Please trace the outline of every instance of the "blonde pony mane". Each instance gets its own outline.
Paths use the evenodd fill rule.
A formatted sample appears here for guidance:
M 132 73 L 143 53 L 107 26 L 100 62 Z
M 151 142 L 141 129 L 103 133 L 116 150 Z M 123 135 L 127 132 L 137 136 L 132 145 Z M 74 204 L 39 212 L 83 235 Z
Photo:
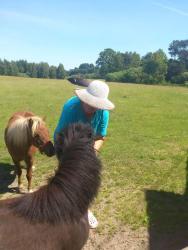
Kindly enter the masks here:
M 41 118 L 37 116 L 32 116 L 30 119 L 32 118 L 33 123 L 32 126 L 32 136 L 34 136 L 37 129 L 43 122 L 42 118 Z
M 43 121 L 40 117 L 36 116 L 26 117 L 19 116 L 15 121 L 13 121 L 7 129 L 6 136 L 7 141 L 10 145 L 10 143 L 15 146 L 19 146 L 23 145 L 23 146 L 27 144 L 28 142 L 28 134 L 29 124 L 29 120 L 32 119 L 32 124 L 31 133 L 32 137 L 33 137 L 38 127 L 39 126 L 41 125 Z

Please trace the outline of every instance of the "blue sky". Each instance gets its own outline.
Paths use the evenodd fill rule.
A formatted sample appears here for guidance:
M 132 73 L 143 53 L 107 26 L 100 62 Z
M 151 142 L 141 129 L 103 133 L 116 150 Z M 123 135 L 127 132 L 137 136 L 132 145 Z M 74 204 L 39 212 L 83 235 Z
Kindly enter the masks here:
M 167 54 L 169 44 L 174 40 L 179 40 L 188 39 L 188 1 L 186 0 L 125 0 L 68 0 L 34 0 L 30 1 L 22 0 L 0 0 L 0 58 L 11 60 L 25 59 L 29 62 L 39 62 L 43 61 L 47 62 L 51 65 L 57 65 L 61 62 L 67 70 L 71 68 L 77 67 L 82 63 L 95 63 L 98 57 L 100 52 L 107 48 L 111 48 L 117 51 L 136 51 L 142 56 L 148 52 L 152 52 L 162 48 Z

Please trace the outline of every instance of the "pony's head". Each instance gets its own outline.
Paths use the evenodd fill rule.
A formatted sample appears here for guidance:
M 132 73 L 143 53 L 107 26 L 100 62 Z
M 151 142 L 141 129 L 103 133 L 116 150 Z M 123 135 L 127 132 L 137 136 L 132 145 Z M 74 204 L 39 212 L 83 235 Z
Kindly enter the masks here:
M 53 144 L 50 140 L 49 132 L 47 127 L 46 127 L 45 123 L 40 117 L 34 116 L 28 119 L 28 126 L 30 130 L 31 134 L 31 136 L 32 144 L 39 149 L 40 153 L 44 153 L 48 156 L 50 157 L 54 155 L 54 148 Z

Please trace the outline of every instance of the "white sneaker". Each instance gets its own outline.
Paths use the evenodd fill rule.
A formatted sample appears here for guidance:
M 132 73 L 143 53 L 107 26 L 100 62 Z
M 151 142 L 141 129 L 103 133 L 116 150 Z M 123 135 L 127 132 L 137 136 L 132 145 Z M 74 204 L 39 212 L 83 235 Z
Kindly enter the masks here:
M 97 228 L 98 224 L 98 221 L 97 220 L 93 214 L 89 209 L 88 211 L 88 220 L 90 228 L 93 229 Z

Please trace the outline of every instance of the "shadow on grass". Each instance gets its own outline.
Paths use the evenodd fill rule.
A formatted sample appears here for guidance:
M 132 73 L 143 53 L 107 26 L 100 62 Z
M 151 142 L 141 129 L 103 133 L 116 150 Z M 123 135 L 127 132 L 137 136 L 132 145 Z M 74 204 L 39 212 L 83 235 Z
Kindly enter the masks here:
M 179 250 L 188 246 L 188 160 L 187 158 L 186 171 L 186 184 L 185 193 L 182 195 L 170 192 L 161 191 L 153 190 L 147 190 L 145 193 L 147 204 L 147 212 L 149 220 L 149 225 L 148 229 L 149 235 L 149 250 Z
M 9 184 L 10 185 L 15 181 L 16 175 L 15 171 L 15 167 L 16 166 L 5 163 L 0 162 L 0 194 L 3 194 L 9 192 L 11 193 L 16 192 L 16 189 L 12 188 L 13 187 L 9 188 Z

